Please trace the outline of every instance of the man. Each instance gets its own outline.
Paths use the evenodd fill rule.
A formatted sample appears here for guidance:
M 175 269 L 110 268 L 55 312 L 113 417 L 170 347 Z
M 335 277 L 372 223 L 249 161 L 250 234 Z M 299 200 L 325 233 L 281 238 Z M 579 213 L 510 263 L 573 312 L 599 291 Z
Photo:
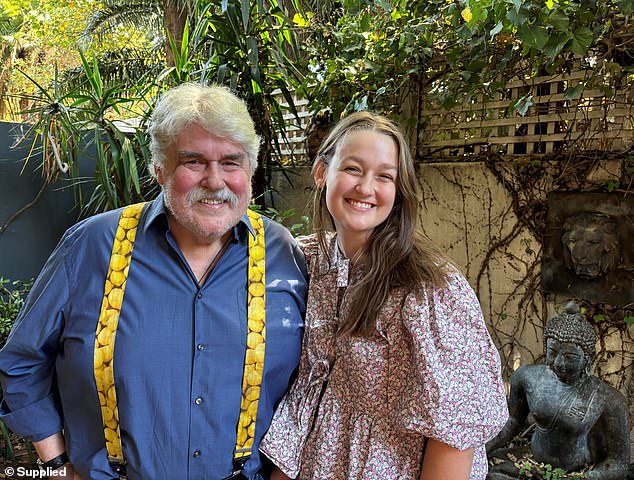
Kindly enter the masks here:
M 257 165 L 259 140 L 244 103 L 224 88 L 185 84 L 166 93 L 156 106 L 149 129 L 154 169 L 163 194 L 148 204 L 94 216 L 71 228 L 47 261 L 0 356 L 0 377 L 4 391 L 1 417 L 17 434 L 31 438 L 47 471 L 59 467 L 68 478 L 103 479 L 195 479 L 260 478 L 262 463 L 257 447 L 298 363 L 305 305 L 306 275 L 303 255 L 286 230 L 267 219 L 245 213 L 251 198 L 251 177 Z

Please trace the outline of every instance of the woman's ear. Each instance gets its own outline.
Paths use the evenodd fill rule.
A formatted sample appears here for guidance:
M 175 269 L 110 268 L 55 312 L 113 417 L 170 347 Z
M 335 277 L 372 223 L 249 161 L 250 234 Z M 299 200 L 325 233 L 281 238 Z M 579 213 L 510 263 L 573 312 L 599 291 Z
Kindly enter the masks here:
M 326 179 L 326 166 L 323 161 L 319 161 L 315 166 L 313 170 L 313 177 L 315 184 L 319 190 L 323 189 L 325 187 Z

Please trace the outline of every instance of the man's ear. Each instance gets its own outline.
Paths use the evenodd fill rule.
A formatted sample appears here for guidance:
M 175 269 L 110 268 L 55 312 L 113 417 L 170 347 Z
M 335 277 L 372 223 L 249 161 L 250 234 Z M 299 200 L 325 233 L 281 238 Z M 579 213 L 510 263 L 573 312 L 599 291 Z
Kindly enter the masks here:
M 313 170 L 313 177 L 316 187 L 321 190 L 325 187 L 326 179 L 326 166 L 323 161 L 319 161 L 315 166 Z
M 163 170 L 164 167 L 158 164 L 153 165 L 154 169 L 155 177 L 157 181 L 160 185 L 164 185 L 166 179 Z

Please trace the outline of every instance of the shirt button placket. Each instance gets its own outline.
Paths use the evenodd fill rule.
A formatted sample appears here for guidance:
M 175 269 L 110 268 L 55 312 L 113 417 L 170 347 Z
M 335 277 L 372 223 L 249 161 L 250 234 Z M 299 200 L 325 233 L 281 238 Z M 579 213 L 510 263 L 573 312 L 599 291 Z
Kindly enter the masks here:
M 200 301 L 203 299 L 203 293 L 199 291 L 196 295 L 196 304 L 197 302 L 196 311 L 196 320 L 198 317 L 198 311 L 201 307 Z M 194 459 L 201 457 L 202 453 L 200 449 L 195 449 L 191 454 Z M 203 398 L 199 396 L 194 399 L 195 405 L 201 405 L 203 402 Z M 203 351 L 205 346 L 201 343 L 196 343 L 196 349 L 199 351 Z M 201 465 L 197 463 L 198 467 L 195 467 L 197 472 Z M 195 439 L 191 439 L 195 441 Z

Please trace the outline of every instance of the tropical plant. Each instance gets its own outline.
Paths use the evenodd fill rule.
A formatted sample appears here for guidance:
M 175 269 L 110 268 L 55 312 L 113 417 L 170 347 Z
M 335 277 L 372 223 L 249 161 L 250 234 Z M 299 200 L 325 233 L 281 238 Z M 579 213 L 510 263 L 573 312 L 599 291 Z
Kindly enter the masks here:
M 154 196 L 157 188 L 148 169 L 150 154 L 142 123 L 125 129 L 115 118 L 125 118 L 142 113 L 145 99 L 151 90 L 141 90 L 132 92 L 128 89 L 104 86 L 96 60 L 90 62 L 80 54 L 84 74 L 87 80 L 86 84 L 75 88 L 62 90 L 56 77 L 51 89 L 44 88 L 33 80 L 39 91 L 29 99 L 33 106 L 24 113 L 31 119 L 30 128 L 21 140 L 33 142 L 25 163 L 38 157 L 45 175 L 45 185 L 54 181 L 61 175 L 66 175 L 75 191 L 77 201 L 86 214 L 110 209 L 136 202 Z M 94 152 L 95 168 L 94 187 L 88 199 L 83 198 L 82 184 L 88 179 L 81 178 L 79 166 L 79 150 L 90 156 L 90 152 Z
M 195 16 L 198 20 L 190 36 L 189 51 L 199 55 L 200 72 L 198 77 L 202 81 L 211 81 L 228 86 L 246 101 L 262 143 L 259 161 L 261 167 L 256 171 L 254 179 L 254 196 L 264 205 L 264 193 L 269 189 L 271 172 L 275 169 L 282 168 L 281 147 L 277 135 L 285 136 L 286 126 L 285 113 L 297 114 L 292 93 L 293 85 L 299 83 L 303 75 L 295 64 L 299 55 L 299 47 L 288 12 L 275 0 L 251 0 L 245 1 L 225 0 L 219 5 L 199 0 L 196 6 Z M 282 109 L 282 98 L 289 105 Z
M 98 9 L 94 11 L 81 37 L 81 44 L 85 46 L 91 43 L 94 38 L 102 42 L 105 35 L 118 31 L 122 28 L 132 28 L 147 32 L 148 37 L 155 48 L 151 49 L 147 53 L 156 53 L 155 47 L 160 47 L 164 49 L 164 57 L 168 65 L 173 65 L 173 55 L 174 49 L 180 49 L 182 37 L 191 7 L 191 2 L 187 0 L 105 0 Z M 173 45 L 168 41 L 168 37 L 172 39 Z

